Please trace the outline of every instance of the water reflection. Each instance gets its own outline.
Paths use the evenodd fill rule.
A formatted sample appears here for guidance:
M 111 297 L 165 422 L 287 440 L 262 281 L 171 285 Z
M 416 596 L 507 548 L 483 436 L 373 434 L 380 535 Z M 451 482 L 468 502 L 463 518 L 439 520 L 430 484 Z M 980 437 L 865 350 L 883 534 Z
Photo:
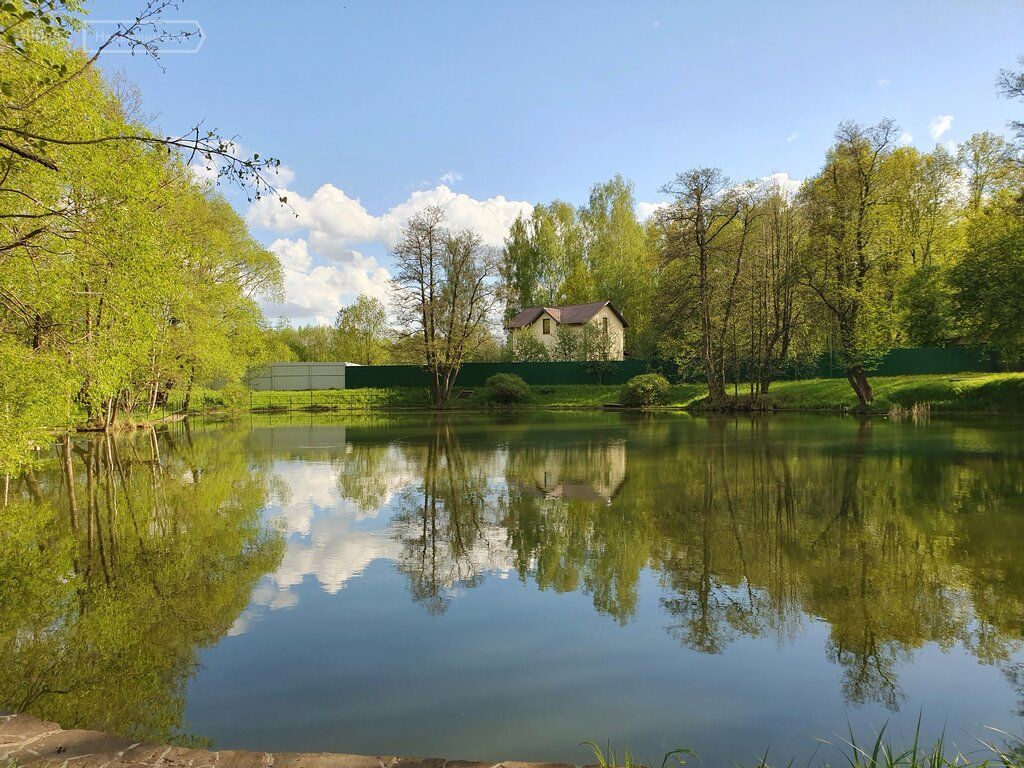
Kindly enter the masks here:
M 783 649 L 813 625 L 826 628 L 823 656 L 837 673 L 843 701 L 898 709 L 908 699 L 901 676 L 924 646 L 961 650 L 1001 670 L 1009 686 L 1020 692 L 1024 602 L 1024 517 L 1021 509 L 1024 441 L 1015 430 L 960 424 L 915 425 L 819 418 L 730 420 L 583 414 L 512 419 L 414 417 L 338 423 L 257 423 L 248 428 L 175 429 L 124 440 L 76 440 L 59 447 L 52 462 L 14 484 L 13 527 L 2 541 L 0 705 L 39 712 L 61 721 L 147 735 L 173 733 L 180 725 L 183 683 L 195 670 L 196 648 L 254 631 L 276 611 L 299 609 L 311 586 L 336 597 L 380 562 L 398 573 L 418 610 L 443 622 L 457 600 L 493 578 L 510 578 L 552 593 L 582 593 L 613 628 L 637 621 L 645 575 L 656 578 L 662 626 L 679 654 L 722 655 L 742 640 L 763 640 Z M 567 742 L 604 734 L 572 733 Z
M 245 431 L 228 429 L 196 436 L 186 429 L 129 440 L 85 437 L 65 440 L 50 463 L 13 484 L 13 502 L 4 510 L 0 554 L 0 708 L 32 712 L 70 726 L 102 728 L 146 739 L 165 739 L 178 735 L 182 718 L 184 681 L 196 670 L 198 649 L 219 641 L 245 606 L 260 576 L 276 567 L 283 551 L 280 536 L 261 522 L 260 511 L 267 499 L 268 474 L 249 464 L 243 447 Z
M 444 611 L 458 590 L 476 587 L 486 575 L 515 573 L 545 589 L 591 594 L 595 609 L 624 624 L 636 613 L 639 576 L 646 567 L 659 573 L 668 632 L 687 648 L 714 655 L 741 637 L 770 637 L 783 644 L 808 621 L 824 620 L 830 629 L 826 656 L 841 668 L 843 696 L 849 703 L 878 702 L 895 709 L 903 699 L 897 668 L 925 643 L 969 648 L 982 662 L 1002 664 L 1010 676 L 1024 625 L 1020 547 L 1024 528 L 1017 504 L 1021 496 L 1020 444 L 1010 436 L 969 427 L 935 427 L 931 432 L 875 421 L 829 423 L 831 434 L 775 429 L 771 420 L 654 421 L 613 422 L 608 429 L 566 433 L 541 425 L 454 424 L 444 419 L 408 435 L 397 425 L 357 431 L 329 466 L 337 481 L 338 497 L 329 502 L 332 510 L 290 545 L 277 584 L 284 589 L 311 573 L 331 592 L 378 558 L 392 561 L 406 577 L 412 597 L 436 614 Z M 327 483 L 327 467 L 287 469 L 288 483 L 312 498 Z M 370 515 L 379 518 L 373 530 L 355 530 L 353 523 Z M 315 502 L 298 506 L 307 513 L 318 508 Z

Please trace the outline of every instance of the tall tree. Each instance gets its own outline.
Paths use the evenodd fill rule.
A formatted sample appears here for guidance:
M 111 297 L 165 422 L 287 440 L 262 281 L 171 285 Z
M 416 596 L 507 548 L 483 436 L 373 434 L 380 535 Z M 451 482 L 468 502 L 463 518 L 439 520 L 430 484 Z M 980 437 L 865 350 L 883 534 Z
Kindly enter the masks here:
M 458 373 L 473 348 L 484 336 L 479 332 L 484 329 L 497 300 L 497 258 L 471 230 L 450 231 L 443 226 L 445 216 L 442 209 L 432 206 L 416 214 L 404 227 L 400 241 L 392 252 L 396 273 L 391 285 L 401 324 L 419 340 L 421 358 L 430 375 L 432 400 L 435 407 L 447 405 Z
M 666 253 L 670 261 L 680 262 L 685 278 L 692 286 L 699 323 L 699 359 L 708 387 L 710 404 L 716 408 L 726 401 L 726 373 L 728 337 L 737 303 L 737 285 L 747 245 L 750 241 L 751 226 L 757 214 L 749 195 L 735 188 L 719 169 L 703 167 L 677 174 L 675 180 L 664 186 L 662 191 L 674 197 L 674 203 L 663 212 L 662 217 L 669 224 Z
M 866 127 L 844 121 L 839 127 L 823 168 L 805 187 L 804 196 L 810 223 L 810 240 L 804 275 L 805 282 L 816 294 L 833 319 L 837 332 L 839 360 L 863 410 L 875 399 L 866 372 L 878 351 L 886 343 L 878 332 L 877 321 L 889 310 L 879 298 L 886 287 L 886 273 L 893 262 L 894 254 L 884 244 L 883 228 L 891 222 L 890 199 L 892 183 L 886 163 L 892 152 L 899 130 L 891 120 L 884 120 L 874 126 Z
M 338 311 L 335 325 L 339 339 L 338 347 L 343 358 L 365 365 L 380 364 L 387 360 L 389 335 L 390 330 L 385 305 L 377 298 L 361 293 L 354 303 Z

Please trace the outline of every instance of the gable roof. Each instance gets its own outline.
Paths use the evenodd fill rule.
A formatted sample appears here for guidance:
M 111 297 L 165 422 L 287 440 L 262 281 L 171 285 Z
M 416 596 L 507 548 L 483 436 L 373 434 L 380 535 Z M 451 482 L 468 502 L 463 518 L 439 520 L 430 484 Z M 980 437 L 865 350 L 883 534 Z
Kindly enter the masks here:
M 584 304 L 566 305 L 559 307 L 530 307 L 522 310 L 509 321 L 506 327 L 510 330 L 525 327 L 535 322 L 541 315 L 546 313 L 560 325 L 581 325 L 589 321 L 602 309 L 607 306 L 619 319 L 625 328 L 629 325 L 617 308 L 609 300 Z

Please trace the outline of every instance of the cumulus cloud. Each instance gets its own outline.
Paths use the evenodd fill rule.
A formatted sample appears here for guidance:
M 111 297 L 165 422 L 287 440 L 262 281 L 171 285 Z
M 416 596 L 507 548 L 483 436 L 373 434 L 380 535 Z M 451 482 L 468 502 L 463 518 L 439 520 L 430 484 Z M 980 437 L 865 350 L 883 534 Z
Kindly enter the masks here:
M 914 138 L 912 134 L 908 132 L 903 132 L 897 140 L 897 144 L 901 146 L 905 146 L 909 145 L 913 143 Z
M 269 250 L 275 254 L 284 269 L 301 272 L 308 272 L 312 265 L 312 260 L 305 240 L 291 240 L 283 238 L 275 241 L 269 246 Z
M 645 202 L 641 201 L 636 204 L 636 212 L 637 218 L 641 221 L 645 221 L 662 209 L 667 208 L 670 204 L 667 202 Z
M 890 81 L 888 79 L 882 78 L 877 81 L 878 86 L 882 87 L 886 87 L 890 85 Z
M 337 259 L 338 263 L 314 266 L 307 241 L 303 239 L 293 240 L 282 237 L 271 244 L 268 248 L 277 255 L 282 267 L 285 297 L 283 304 L 267 303 L 264 308 L 270 315 L 284 315 L 294 319 L 324 323 L 332 323 L 338 310 L 363 293 L 386 301 L 390 274 L 372 258 L 355 251 L 347 251 L 344 259 Z
M 367 243 L 371 249 L 390 248 L 396 244 L 406 221 L 427 206 L 437 206 L 446 212 L 448 226 L 454 229 L 471 228 L 489 245 L 500 246 L 517 215 L 530 215 L 533 206 L 526 202 L 508 200 L 501 196 L 481 200 L 455 192 L 446 185 L 412 192 L 407 199 L 378 215 L 369 212 L 359 199 L 331 184 L 325 184 L 308 197 L 286 189 L 278 190 L 289 202 L 283 205 L 276 197 L 269 196 L 253 203 L 247 213 L 247 220 L 252 225 L 290 236 L 277 238 L 269 247 L 283 264 L 286 299 L 282 304 L 267 304 L 263 307 L 271 317 L 283 315 L 300 322 L 331 322 L 340 307 L 351 302 L 361 293 L 377 297 L 387 304 L 389 272 L 372 257 L 351 249 L 354 244 Z
M 789 134 L 786 138 L 786 142 L 791 142 L 795 140 L 799 137 L 798 133 L 794 131 Z
M 472 227 L 489 245 L 501 245 L 513 221 L 519 214 L 529 215 L 533 205 L 524 201 L 513 201 L 501 196 L 480 200 L 455 192 L 446 185 L 439 185 L 431 189 L 414 191 L 409 198 L 379 215 L 372 215 L 360 202 L 332 184 L 324 184 L 308 198 L 285 189 L 289 205 L 284 205 L 269 197 L 257 201 L 250 207 L 247 217 L 251 224 L 280 232 L 304 229 L 310 230 L 310 239 L 321 251 L 362 242 L 381 242 L 390 247 L 396 245 L 405 222 L 422 209 L 434 204 L 446 212 L 448 226 L 454 228 Z
M 450 185 L 463 179 L 462 173 L 452 170 L 444 172 L 440 177 L 440 181 L 446 184 Z
M 792 178 L 787 172 L 777 172 L 767 176 L 762 177 L 758 180 L 757 185 L 763 188 L 777 187 L 784 195 L 790 197 L 796 195 L 804 180 Z
M 950 129 L 954 118 L 952 115 L 940 115 L 933 118 L 929 125 L 929 133 L 932 139 L 938 139 Z

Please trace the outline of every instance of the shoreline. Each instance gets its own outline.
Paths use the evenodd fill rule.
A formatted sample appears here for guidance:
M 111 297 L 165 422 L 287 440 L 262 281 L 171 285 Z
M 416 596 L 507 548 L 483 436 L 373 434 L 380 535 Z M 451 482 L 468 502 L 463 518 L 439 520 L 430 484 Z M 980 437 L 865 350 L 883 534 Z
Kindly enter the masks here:
M 64 729 L 55 723 L 23 715 L 0 715 L 0 762 L 14 766 L 72 766 L 86 768 L 218 768 L 581 768 L 572 764 L 507 760 L 492 762 L 384 755 L 373 756 L 338 753 L 301 753 L 242 750 L 216 750 L 139 742 L 104 732 L 79 729 Z

